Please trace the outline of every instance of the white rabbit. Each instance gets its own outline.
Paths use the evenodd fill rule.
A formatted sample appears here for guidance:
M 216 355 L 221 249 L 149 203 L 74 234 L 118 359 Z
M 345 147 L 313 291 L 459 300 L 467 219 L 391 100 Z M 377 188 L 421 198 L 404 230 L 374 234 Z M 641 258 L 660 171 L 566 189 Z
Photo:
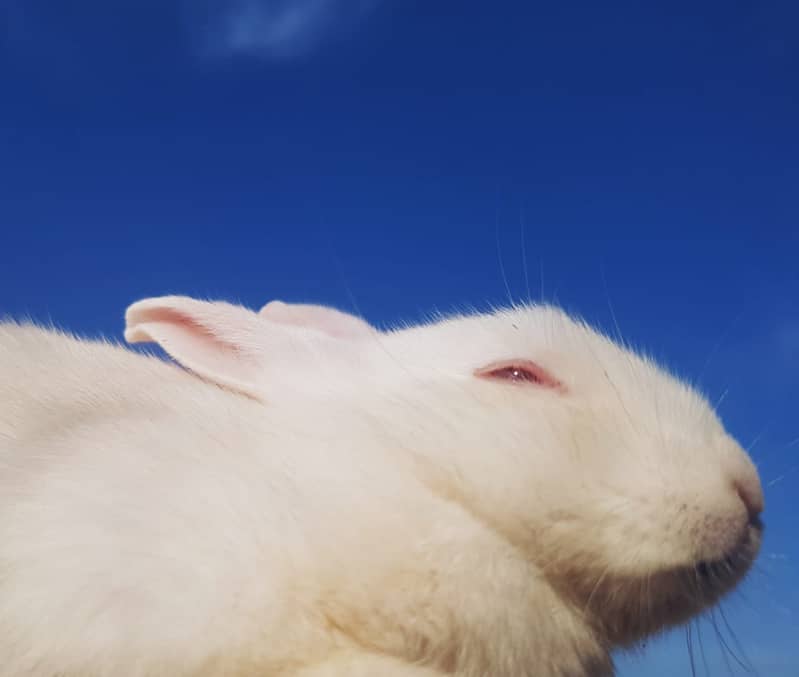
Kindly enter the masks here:
M 611 652 L 688 619 L 719 600 L 746 576 L 760 548 L 763 497 L 757 471 L 701 394 L 662 369 L 553 306 L 516 307 L 383 332 L 334 309 L 271 303 L 257 313 L 236 305 L 164 296 L 137 302 L 127 310 L 127 340 L 158 343 L 179 365 L 123 348 L 29 325 L 0 324 L 0 677 L 506 677 L 593 677 L 613 675 Z

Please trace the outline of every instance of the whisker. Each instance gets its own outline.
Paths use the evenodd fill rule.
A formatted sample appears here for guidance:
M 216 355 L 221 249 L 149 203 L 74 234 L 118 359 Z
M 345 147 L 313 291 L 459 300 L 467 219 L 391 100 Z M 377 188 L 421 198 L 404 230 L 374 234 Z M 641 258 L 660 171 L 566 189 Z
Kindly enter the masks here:
M 545 283 L 543 257 L 540 261 L 540 290 L 542 304 L 546 302 L 544 281 Z
M 326 231 L 328 249 L 339 277 L 354 311 L 358 317 L 365 319 L 357 302 L 351 286 L 345 273 L 343 263 L 335 247 L 329 230 Z
M 747 453 L 751 453 L 754 447 L 760 440 L 765 434 L 769 427 L 773 424 L 774 420 L 772 419 L 764 425 L 764 426 L 761 430 L 755 437 L 750 444 L 746 446 Z
M 503 282 L 508 296 L 509 302 L 511 307 L 514 307 L 515 305 L 508 281 L 503 260 L 501 248 L 499 222 L 499 207 L 497 210 L 495 222 L 495 232 L 496 246 L 499 266 Z
M 739 663 L 745 671 L 750 673 L 755 672 L 751 662 L 746 655 L 746 653 L 739 639 L 727 620 L 726 615 L 722 606 L 719 606 L 719 612 L 726 628 L 731 637 L 733 642 L 743 658 L 738 659 L 737 654 L 731 651 L 732 655 Z
M 721 395 L 718 399 L 713 406 L 714 411 L 718 412 L 721 405 L 726 398 L 729 392 L 729 388 L 725 388 Z
M 746 672 L 750 672 L 748 667 L 738 656 L 732 649 L 724 637 L 723 633 L 716 623 L 718 640 L 724 649 L 724 655 L 732 656 L 736 663 Z M 721 614 L 724 619 L 724 616 L 720 606 L 716 608 Z M 730 669 L 732 668 L 731 664 L 725 659 Z
M 721 654 L 727 668 L 728 674 L 733 674 L 733 669 L 728 657 L 728 651 L 726 644 L 721 636 L 721 632 L 718 625 L 715 615 L 715 609 L 713 609 L 710 615 L 710 619 L 716 636 L 717 642 L 721 651 Z
M 647 589 L 646 598 L 648 601 L 647 618 L 650 619 L 654 616 L 653 611 L 654 599 L 652 593 L 652 579 L 653 577 L 651 572 L 649 572 L 646 579 L 646 587 Z
M 622 346 L 624 346 L 624 342 L 620 326 L 613 306 L 610 297 L 605 273 L 604 264 L 600 264 L 600 270 L 604 289 L 608 306 L 615 329 L 617 335 L 617 339 Z
M 525 231 L 524 214 L 523 209 L 520 209 L 520 235 L 521 243 L 520 241 L 524 277 L 528 303 L 532 302 L 528 271 L 527 259 L 526 252 Z
M 600 587 L 610 570 L 610 566 L 607 566 L 601 575 L 597 580 L 584 606 L 583 615 L 586 615 L 590 610 L 590 606 L 594 596 Z
M 766 484 L 766 488 L 769 488 L 773 486 L 791 475 L 796 472 L 799 468 L 799 464 L 797 464 L 781 475 L 772 480 Z
M 696 668 L 695 664 L 693 647 L 692 634 L 692 623 L 689 623 L 686 627 L 686 643 L 689 656 L 692 677 L 696 677 Z
M 704 670 L 705 674 L 709 676 L 710 672 L 708 666 L 701 629 L 701 619 L 697 619 L 696 628 L 697 626 L 697 637 L 700 649 L 700 653 L 702 660 Z
M 723 331 L 721 335 L 711 350 L 696 379 L 697 383 L 701 381 L 707 368 L 717 352 L 734 327 L 745 314 L 745 310 L 741 310 L 729 325 Z

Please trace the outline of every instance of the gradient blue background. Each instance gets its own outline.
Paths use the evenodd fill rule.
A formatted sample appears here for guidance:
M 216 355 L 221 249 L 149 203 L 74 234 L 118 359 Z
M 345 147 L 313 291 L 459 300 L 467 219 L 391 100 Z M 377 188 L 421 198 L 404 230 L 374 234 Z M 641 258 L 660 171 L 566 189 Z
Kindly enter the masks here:
M 625 336 L 721 398 L 721 415 L 759 463 L 767 495 L 767 535 L 760 563 L 744 587 L 724 604 L 725 615 L 758 675 L 799 677 L 799 547 L 795 530 L 799 482 L 799 273 L 799 5 L 794 2 L 477 2 L 469 0 L 272 0 L 143 0 L 125 2 L 6 0 L 0 6 L 0 314 L 27 315 L 87 334 L 120 336 L 124 307 L 141 296 L 180 293 L 229 299 L 256 306 L 271 298 L 336 304 L 382 324 L 420 318 L 431 311 L 504 302 L 512 296 L 555 299 L 606 328 L 611 326 L 611 302 Z M 684 675 L 691 671 L 684 631 L 653 642 L 642 655 L 621 658 L 622 675 Z M 697 675 L 746 674 L 721 647 L 709 619 L 701 628 L 706 661 L 695 648 Z M 740 654 L 725 624 L 716 616 L 726 642 Z

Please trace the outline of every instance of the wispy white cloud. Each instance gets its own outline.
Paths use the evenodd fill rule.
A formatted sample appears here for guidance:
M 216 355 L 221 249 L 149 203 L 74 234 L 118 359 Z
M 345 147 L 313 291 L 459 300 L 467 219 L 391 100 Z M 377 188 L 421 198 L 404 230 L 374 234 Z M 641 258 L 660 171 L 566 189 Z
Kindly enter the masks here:
M 141 0 L 119 6 L 100 0 L 84 3 L 77 9 L 42 0 L 0 0 L 0 52 L 9 50 L 22 55 L 52 61 L 53 54 L 58 54 L 58 62 L 69 56 L 76 58 L 101 51 L 114 52 L 123 43 L 126 51 L 146 47 L 151 37 L 143 32 L 152 30 L 160 46 L 187 48 L 205 56 L 218 57 L 242 55 L 272 60 L 290 60 L 309 55 L 324 44 L 348 35 L 362 24 L 384 0 Z M 189 44 L 181 46 L 177 34 L 170 39 L 166 36 L 180 25 Z
M 362 22 L 381 0 L 205 0 L 200 2 L 188 0 L 189 16 L 194 29 L 199 31 L 204 51 L 214 55 L 248 55 L 274 59 L 289 59 L 307 55 L 328 40 L 354 28 Z

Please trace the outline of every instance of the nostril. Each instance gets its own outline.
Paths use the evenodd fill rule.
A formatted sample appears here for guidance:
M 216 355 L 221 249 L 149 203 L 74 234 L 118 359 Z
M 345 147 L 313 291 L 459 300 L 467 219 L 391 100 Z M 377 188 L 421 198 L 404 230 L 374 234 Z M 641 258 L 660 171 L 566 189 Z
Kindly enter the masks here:
M 764 499 L 760 481 L 756 475 L 738 477 L 733 480 L 733 486 L 746 507 L 749 514 L 750 520 L 756 520 L 764 509 Z

